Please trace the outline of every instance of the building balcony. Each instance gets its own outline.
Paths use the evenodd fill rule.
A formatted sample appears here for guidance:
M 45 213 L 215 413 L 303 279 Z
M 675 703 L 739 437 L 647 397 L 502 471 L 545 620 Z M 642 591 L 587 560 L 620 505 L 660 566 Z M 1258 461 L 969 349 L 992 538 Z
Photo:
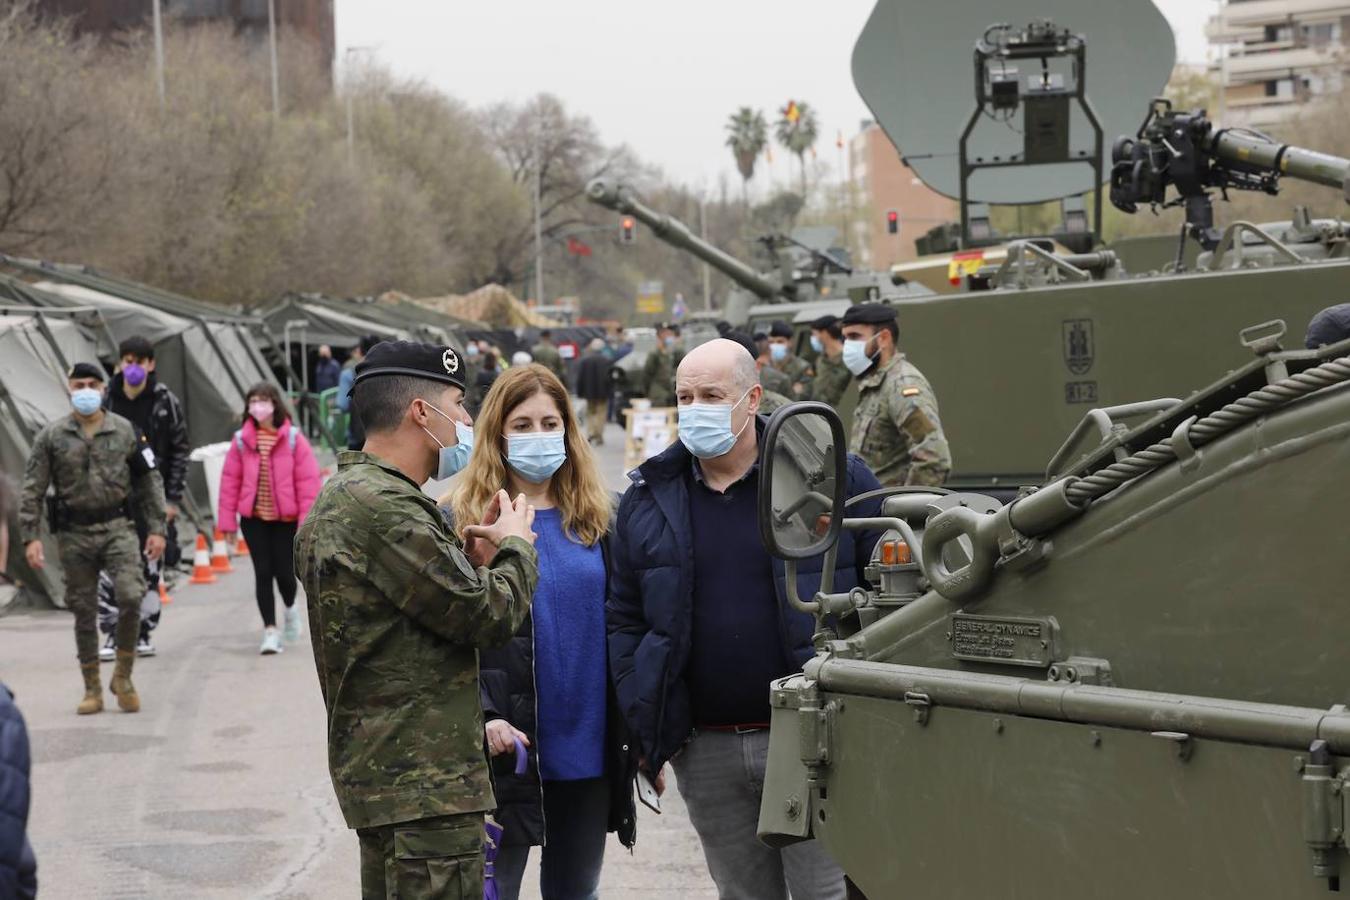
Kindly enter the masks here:
M 1345 0 L 1244 0 L 1244 2 L 1227 2 L 1219 14 L 1210 18 L 1205 29 L 1210 43 L 1237 43 L 1262 40 L 1266 26 L 1283 26 L 1291 23 L 1332 22 L 1350 14 L 1350 3 Z

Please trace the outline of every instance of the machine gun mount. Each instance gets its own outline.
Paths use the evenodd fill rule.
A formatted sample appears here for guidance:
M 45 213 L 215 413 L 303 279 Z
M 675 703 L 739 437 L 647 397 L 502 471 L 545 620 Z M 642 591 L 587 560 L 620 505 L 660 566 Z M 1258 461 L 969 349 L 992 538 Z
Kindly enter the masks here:
M 1284 176 L 1332 187 L 1340 187 L 1350 201 L 1350 160 L 1282 143 L 1260 132 L 1238 128 L 1216 129 L 1204 110 L 1185 112 L 1174 110 L 1170 99 L 1156 98 L 1135 137 L 1122 136 L 1113 144 L 1110 194 L 1112 205 L 1131 215 L 1145 202 L 1154 210 L 1180 206 L 1185 208 L 1184 234 L 1194 238 L 1205 250 L 1212 251 L 1220 244 L 1220 233 L 1214 226 L 1212 191 L 1218 190 L 1226 201 L 1228 189 L 1278 194 L 1280 179 Z M 1174 199 L 1166 197 L 1169 185 L 1177 190 Z

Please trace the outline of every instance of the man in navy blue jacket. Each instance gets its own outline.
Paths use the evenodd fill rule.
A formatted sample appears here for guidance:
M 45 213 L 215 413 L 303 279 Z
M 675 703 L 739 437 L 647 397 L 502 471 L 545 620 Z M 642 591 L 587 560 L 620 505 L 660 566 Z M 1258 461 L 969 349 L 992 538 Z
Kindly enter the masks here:
M 24 720 L 15 705 L 7 688 L 0 683 L 0 897 L 30 900 L 36 896 L 36 861 L 26 835 L 30 798 L 30 751 Z
M 669 759 L 720 895 L 772 899 L 845 897 L 842 872 L 814 840 L 775 850 L 757 841 L 756 832 L 768 748 L 769 682 L 797 671 L 812 654 L 813 618 L 792 609 L 785 598 L 783 566 L 762 548 L 757 524 L 758 456 L 763 419 L 756 416 L 762 392 L 753 358 L 740 344 L 720 338 L 694 349 L 681 361 L 676 378 L 680 441 L 630 474 L 633 483 L 621 501 L 611 545 L 612 570 L 607 605 L 608 646 L 618 702 L 640 745 L 647 771 L 658 776 Z M 877 536 L 842 533 L 834 590 L 843 592 L 860 583 Z M 849 457 L 847 496 L 855 496 L 880 485 L 860 459 Z M 799 566 L 799 594 L 810 598 L 820 585 L 820 558 Z M 880 501 L 861 505 L 855 515 L 876 515 Z

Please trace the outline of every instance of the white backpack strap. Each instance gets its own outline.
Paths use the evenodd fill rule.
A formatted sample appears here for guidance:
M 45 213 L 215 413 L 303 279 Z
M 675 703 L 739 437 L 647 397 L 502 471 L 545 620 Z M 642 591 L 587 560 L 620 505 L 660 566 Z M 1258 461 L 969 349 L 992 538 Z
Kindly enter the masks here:
M 234 441 L 238 450 L 242 453 L 245 449 L 242 437 L 242 428 L 234 433 Z
M 297 428 L 293 423 L 291 427 L 288 431 L 288 438 L 289 450 L 294 453 L 297 441 Z

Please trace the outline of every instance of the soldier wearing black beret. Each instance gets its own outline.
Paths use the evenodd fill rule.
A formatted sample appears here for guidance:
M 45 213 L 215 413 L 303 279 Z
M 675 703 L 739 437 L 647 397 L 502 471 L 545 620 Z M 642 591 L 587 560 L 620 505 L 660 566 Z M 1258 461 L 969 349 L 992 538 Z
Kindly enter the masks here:
M 296 574 L 305 587 L 318 676 L 327 711 L 330 773 L 344 818 L 359 836 L 363 897 L 482 897 L 484 813 L 496 807 L 483 748 L 477 649 L 508 643 L 527 614 L 539 574 L 531 527 L 534 513 L 522 495 L 513 500 L 502 491 L 482 524 L 468 526 L 464 542 L 448 528 L 422 483 L 452 475 L 466 463 L 472 444 L 471 418 L 464 408 L 465 361 L 452 347 L 399 341 L 376 344 L 356 368 L 352 400 L 366 435 L 363 450 L 340 452 L 337 473 L 324 487 L 296 536 Z
M 895 309 L 887 304 L 872 303 L 850 306 L 840 323 L 844 342 L 842 362 L 859 381 L 859 393 L 850 446 L 870 466 L 883 485 L 942 485 L 952 465 L 950 450 L 941 425 L 936 398 L 925 376 L 897 350 L 898 328 Z

